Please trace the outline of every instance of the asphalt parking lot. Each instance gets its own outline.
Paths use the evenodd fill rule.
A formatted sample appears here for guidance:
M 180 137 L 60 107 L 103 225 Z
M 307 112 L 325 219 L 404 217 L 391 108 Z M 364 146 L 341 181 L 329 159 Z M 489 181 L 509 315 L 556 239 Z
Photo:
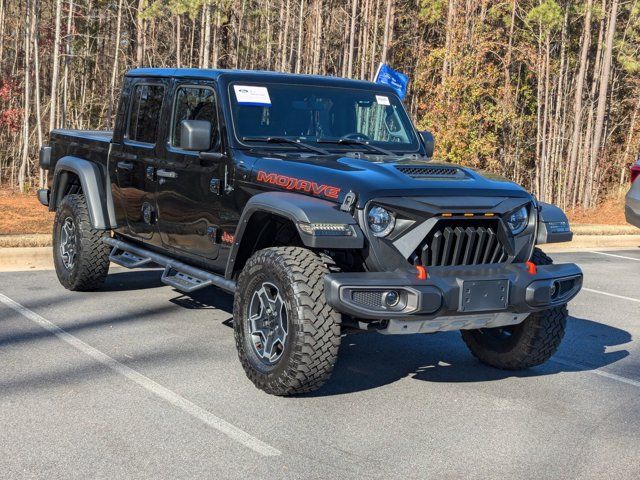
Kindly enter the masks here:
M 640 249 L 602 253 L 555 253 L 555 261 L 576 261 L 585 271 L 585 288 L 570 306 L 571 318 L 562 348 L 549 363 L 525 372 L 505 372 L 482 366 L 470 354 L 456 332 L 398 337 L 367 334 L 345 336 L 338 364 L 331 381 L 315 395 L 281 399 L 260 392 L 248 381 L 236 357 L 231 320 L 231 296 L 213 289 L 187 297 L 161 284 L 159 270 L 129 271 L 114 268 L 101 292 L 71 293 L 60 287 L 52 271 L 0 273 L 0 478 L 338 478 L 638 478 L 640 459 Z

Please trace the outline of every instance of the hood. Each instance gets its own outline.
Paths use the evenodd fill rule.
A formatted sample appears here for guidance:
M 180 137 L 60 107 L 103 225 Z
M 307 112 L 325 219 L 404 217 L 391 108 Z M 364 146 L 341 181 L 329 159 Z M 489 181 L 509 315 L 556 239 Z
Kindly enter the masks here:
M 532 198 L 528 192 L 515 183 L 501 178 L 484 176 L 476 171 L 453 164 L 422 160 L 407 156 L 363 155 L 338 155 L 278 154 L 274 152 L 273 156 L 241 154 L 240 164 L 244 167 L 243 184 L 252 189 L 265 190 L 278 189 L 297 192 L 340 202 L 350 190 L 357 195 L 357 208 L 362 208 L 370 199 L 387 197 L 430 196 L 460 196 Z

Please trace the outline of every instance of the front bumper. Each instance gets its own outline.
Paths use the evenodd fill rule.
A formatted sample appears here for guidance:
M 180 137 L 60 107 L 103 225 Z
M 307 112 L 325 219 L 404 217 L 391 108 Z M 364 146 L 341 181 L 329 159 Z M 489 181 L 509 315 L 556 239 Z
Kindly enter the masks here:
M 484 265 L 445 267 L 432 267 L 428 269 L 428 277 L 421 281 L 415 270 L 400 272 L 331 273 L 325 277 L 325 292 L 328 303 L 338 311 L 360 319 L 379 320 L 431 320 L 443 317 L 475 317 L 510 312 L 524 319 L 529 313 L 565 304 L 576 296 L 582 285 L 582 272 L 576 264 L 562 264 L 537 266 L 534 274 L 526 264 L 492 264 Z

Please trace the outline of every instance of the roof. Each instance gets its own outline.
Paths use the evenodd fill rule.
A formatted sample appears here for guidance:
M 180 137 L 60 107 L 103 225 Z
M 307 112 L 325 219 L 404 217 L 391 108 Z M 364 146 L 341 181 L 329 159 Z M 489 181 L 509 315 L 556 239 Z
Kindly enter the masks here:
M 303 84 L 329 83 L 333 86 L 344 86 L 342 87 L 393 90 L 388 86 L 367 81 L 342 78 L 341 77 L 286 73 L 262 70 L 205 69 L 185 68 L 139 68 L 130 70 L 125 74 L 130 77 L 148 77 L 210 79 L 214 80 L 219 79 L 254 81 L 274 81 L 283 82 L 290 81 Z

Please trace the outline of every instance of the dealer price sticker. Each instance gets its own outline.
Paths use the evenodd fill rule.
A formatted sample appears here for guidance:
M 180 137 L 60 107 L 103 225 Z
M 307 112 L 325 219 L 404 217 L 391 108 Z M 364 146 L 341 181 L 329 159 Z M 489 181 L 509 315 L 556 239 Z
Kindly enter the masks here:
M 238 104 L 243 105 L 270 106 L 271 102 L 268 90 L 266 87 L 258 86 L 234 85 L 234 90 Z

